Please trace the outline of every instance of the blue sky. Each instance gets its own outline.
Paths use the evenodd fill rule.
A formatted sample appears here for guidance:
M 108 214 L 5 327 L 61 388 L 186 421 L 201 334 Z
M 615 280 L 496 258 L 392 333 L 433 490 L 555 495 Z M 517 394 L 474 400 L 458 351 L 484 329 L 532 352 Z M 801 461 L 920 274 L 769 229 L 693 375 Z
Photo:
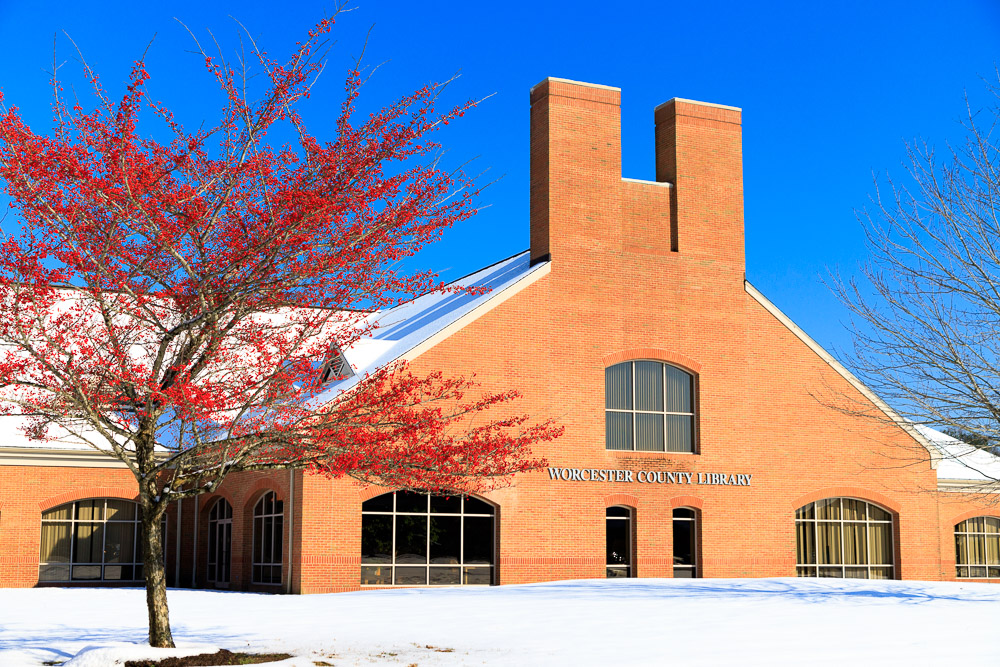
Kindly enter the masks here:
M 992 77 L 1000 44 L 1000 4 L 986 0 L 822 3 L 784 2 L 485 3 L 449 2 L 421 3 L 372 0 L 339 19 L 328 69 L 307 110 L 307 119 L 321 139 L 338 103 L 343 73 L 373 25 L 365 59 L 371 64 L 384 63 L 364 92 L 367 105 L 379 106 L 425 82 L 463 74 L 453 89 L 454 101 L 495 94 L 442 136 L 455 162 L 477 157 L 478 165 L 503 178 L 488 189 L 482 202 L 490 206 L 421 256 L 419 264 L 439 269 L 443 278 L 455 278 L 528 247 L 528 88 L 548 75 L 616 86 L 622 88 L 624 177 L 654 178 L 652 108 L 675 96 L 743 107 L 747 271 L 748 279 L 822 344 L 836 353 L 850 345 L 846 314 L 821 280 L 834 269 L 849 276 L 865 255 L 862 232 L 854 214 L 873 191 L 872 174 L 901 174 L 905 140 L 924 139 L 940 147 L 960 140 L 965 91 L 977 109 L 989 102 L 980 77 Z M 190 123 L 213 118 L 217 104 L 186 33 L 174 16 L 204 38 L 210 28 L 228 50 L 237 45 L 237 17 L 273 56 L 284 55 L 311 24 L 335 5 L 311 0 L 288 2 L 81 2 L 0 0 L 0 87 L 37 130 L 48 122 L 46 71 L 52 64 L 53 35 L 58 32 L 57 53 L 69 72 L 77 68 L 66 30 L 111 91 L 119 91 L 131 63 L 157 35 L 148 58 L 152 91 Z

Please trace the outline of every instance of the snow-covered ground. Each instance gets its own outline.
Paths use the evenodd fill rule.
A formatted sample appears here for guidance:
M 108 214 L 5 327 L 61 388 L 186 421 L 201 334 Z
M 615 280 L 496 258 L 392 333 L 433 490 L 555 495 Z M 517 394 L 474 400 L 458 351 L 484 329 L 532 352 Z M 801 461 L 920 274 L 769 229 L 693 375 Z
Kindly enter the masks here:
M 300 656 L 284 665 L 639 665 L 1000 665 L 1000 633 L 990 628 L 1000 614 L 1000 586 L 972 583 L 775 578 L 678 580 L 664 579 L 594 580 L 486 588 L 408 589 L 307 596 L 273 596 L 171 589 L 169 595 L 175 639 L 191 653 L 205 652 L 207 646 L 240 650 L 285 652 Z M 120 642 L 143 643 L 145 635 L 144 593 L 138 589 L 45 589 L 0 589 L 0 666 L 39 665 L 49 661 L 69 661 L 71 667 L 114 664 L 114 657 L 126 650 Z

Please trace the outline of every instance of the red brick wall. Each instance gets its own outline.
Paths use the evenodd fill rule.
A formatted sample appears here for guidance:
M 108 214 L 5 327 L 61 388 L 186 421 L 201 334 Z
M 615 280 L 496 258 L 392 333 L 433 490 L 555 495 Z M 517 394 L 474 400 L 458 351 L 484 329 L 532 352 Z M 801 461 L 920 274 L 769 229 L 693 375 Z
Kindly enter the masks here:
M 886 507 L 895 517 L 898 577 L 930 579 L 954 578 L 953 524 L 972 513 L 996 513 L 980 502 L 936 493 L 937 480 L 919 444 L 904 432 L 849 415 L 828 406 L 846 399 L 871 406 L 861 394 L 748 292 L 744 284 L 741 135 L 739 110 L 682 101 L 662 105 L 655 111 L 657 184 L 621 179 L 619 91 L 551 80 L 534 87 L 531 96 L 531 256 L 551 259 L 550 273 L 412 362 L 413 370 L 475 375 L 489 389 L 519 388 L 525 396 L 514 409 L 540 419 L 554 417 L 567 428 L 564 437 L 535 449 L 555 467 L 753 474 L 751 486 L 671 485 L 556 481 L 544 470 L 518 477 L 512 486 L 484 495 L 499 508 L 499 581 L 504 583 L 605 576 L 605 508 L 621 504 L 635 509 L 635 574 L 672 577 L 672 509 L 694 507 L 700 519 L 699 572 L 710 577 L 795 575 L 795 508 L 813 500 L 840 495 L 863 498 Z M 286 523 L 294 510 L 293 539 L 285 548 L 294 592 L 355 590 L 359 582 L 361 502 L 385 490 L 295 472 L 294 503 L 287 472 L 234 475 L 220 492 L 234 507 L 233 589 L 249 587 L 252 507 L 263 490 L 274 490 L 286 504 Z M 697 454 L 616 452 L 605 450 L 604 368 L 627 359 L 658 359 L 687 369 L 697 380 Z M 36 578 L 40 500 L 132 492 L 128 471 L 0 468 L 0 580 L 7 585 L 32 585 Z M 208 513 L 214 498 L 198 500 L 198 547 L 189 539 L 183 543 L 181 584 L 191 582 L 193 553 L 198 580 L 203 585 Z M 192 535 L 195 502 L 183 503 L 182 533 Z

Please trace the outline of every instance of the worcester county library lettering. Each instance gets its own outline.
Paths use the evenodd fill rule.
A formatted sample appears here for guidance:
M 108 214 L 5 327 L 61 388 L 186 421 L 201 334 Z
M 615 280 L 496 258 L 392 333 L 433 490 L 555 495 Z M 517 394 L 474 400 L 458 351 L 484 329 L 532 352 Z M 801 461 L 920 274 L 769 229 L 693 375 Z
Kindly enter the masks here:
M 637 471 L 617 469 L 569 468 L 558 468 L 548 467 L 549 480 L 594 482 L 666 484 L 686 484 L 740 486 L 750 486 L 752 474 L 712 473 L 702 473 L 643 470 Z

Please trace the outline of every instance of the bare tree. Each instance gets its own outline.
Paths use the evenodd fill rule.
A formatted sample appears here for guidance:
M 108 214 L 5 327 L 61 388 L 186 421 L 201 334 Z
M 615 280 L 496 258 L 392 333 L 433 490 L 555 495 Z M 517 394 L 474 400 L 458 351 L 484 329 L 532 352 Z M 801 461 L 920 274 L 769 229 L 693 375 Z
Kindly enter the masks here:
M 858 376 L 895 410 L 898 418 L 940 429 L 972 446 L 963 449 L 972 454 L 1000 441 L 1000 200 L 1000 149 L 997 132 L 1000 115 L 1000 85 L 987 84 L 993 103 L 979 111 L 966 98 L 965 139 L 959 146 L 948 146 L 942 156 L 926 143 L 908 144 L 905 162 L 908 174 L 904 180 L 877 179 L 871 207 L 859 212 L 871 255 L 856 278 L 833 281 L 836 293 L 853 314 L 854 352 L 848 362 Z M 885 413 L 869 414 L 885 421 Z M 999 480 L 976 468 L 995 483 Z

